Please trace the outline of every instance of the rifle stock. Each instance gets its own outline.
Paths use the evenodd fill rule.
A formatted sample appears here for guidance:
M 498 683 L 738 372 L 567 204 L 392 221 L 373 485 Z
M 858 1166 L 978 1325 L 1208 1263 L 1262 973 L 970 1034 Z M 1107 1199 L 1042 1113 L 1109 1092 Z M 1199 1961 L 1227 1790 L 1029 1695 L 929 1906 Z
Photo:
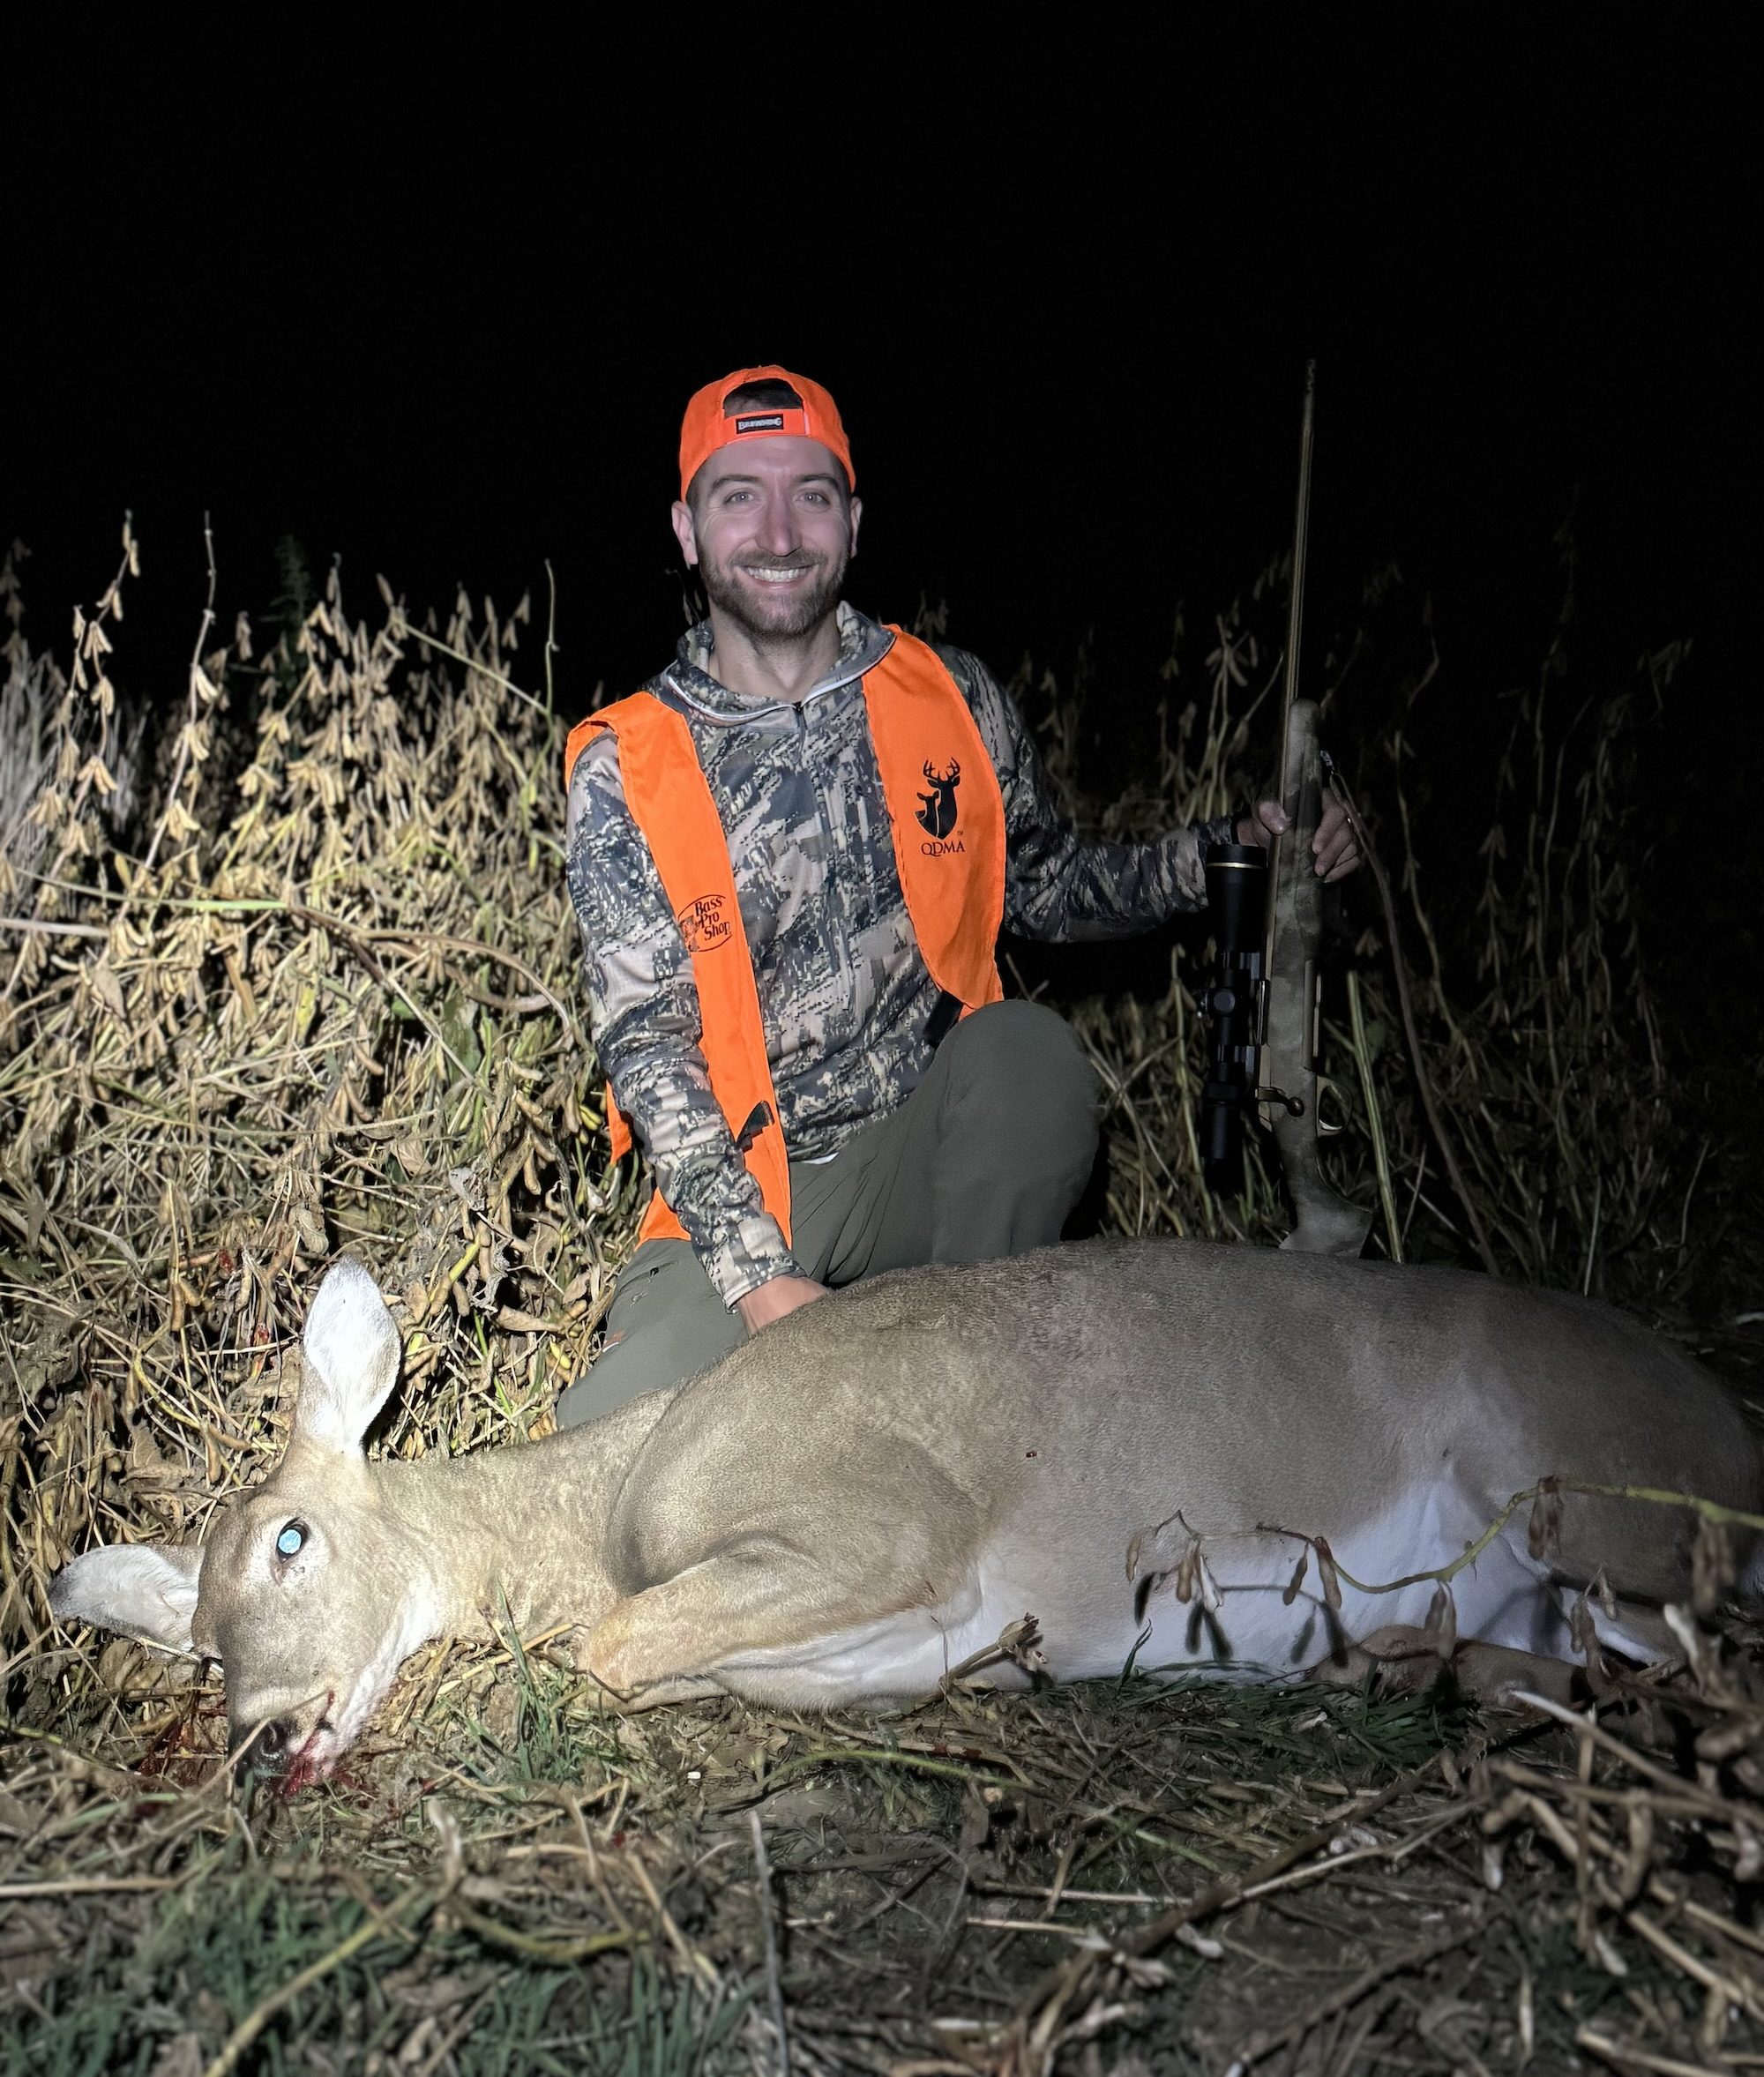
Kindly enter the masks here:
M 1322 778 L 1318 708 L 1314 703 L 1295 698 L 1288 709 L 1282 767 L 1286 828 L 1272 847 L 1267 953 L 1267 1012 L 1258 1096 L 1278 1149 L 1297 1222 L 1281 1245 L 1288 1251 L 1358 1255 L 1370 1229 L 1372 1214 L 1337 1192 L 1323 1174 L 1319 1143 L 1317 1061 L 1319 1035 L 1319 960 L 1322 935 L 1322 884 L 1314 869 L 1312 847 L 1321 813 Z

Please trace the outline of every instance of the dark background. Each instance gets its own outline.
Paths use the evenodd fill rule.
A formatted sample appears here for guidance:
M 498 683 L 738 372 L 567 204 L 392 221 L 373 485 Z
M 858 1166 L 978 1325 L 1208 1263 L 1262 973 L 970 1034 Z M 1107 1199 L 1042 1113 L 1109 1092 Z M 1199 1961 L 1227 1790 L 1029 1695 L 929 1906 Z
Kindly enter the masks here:
M 733 365 L 777 358 L 828 383 L 851 430 L 868 519 L 852 595 L 883 617 L 946 598 L 952 635 L 1005 669 L 1095 651 L 1098 745 L 1140 743 L 1177 601 L 1203 621 L 1289 540 L 1302 363 L 1320 361 L 1310 635 L 1319 646 L 1355 619 L 1364 578 L 1393 557 L 1431 609 L 1446 664 L 1433 693 L 1436 758 L 1502 732 L 1499 695 L 1536 669 L 1561 593 L 1554 535 L 1572 514 L 1580 561 L 1576 664 L 1590 684 L 1675 636 L 1695 639 L 1664 752 L 1650 758 L 1650 810 L 1736 860 L 1757 755 L 1737 731 L 1749 711 L 1754 555 L 1751 280 L 1758 264 L 1757 172 L 1739 37 L 1622 9 L 1394 12 L 1245 8 L 1093 42 L 1081 19 L 999 18 L 991 47 L 955 49 L 937 23 L 658 19 L 653 42 L 612 41 L 599 18 L 485 19 L 458 43 L 420 17 L 394 38 L 283 16 L 260 48 L 122 33 L 14 53 L 5 123 L 4 532 L 28 542 L 27 625 L 40 646 L 108 580 L 125 506 L 144 544 L 115 674 L 129 697 L 177 696 L 203 591 L 202 514 L 215 525 L 222 623 L 276 593 L 275 541 L 293 534 L 365 609 L 375 574 L 445 611 L 458 582 L 505 607 L 556 570 L 564 711 L 633 684 L 667 657 L 680 625 L 680 586 L 668 522 L 679 409 L 691 388 Z

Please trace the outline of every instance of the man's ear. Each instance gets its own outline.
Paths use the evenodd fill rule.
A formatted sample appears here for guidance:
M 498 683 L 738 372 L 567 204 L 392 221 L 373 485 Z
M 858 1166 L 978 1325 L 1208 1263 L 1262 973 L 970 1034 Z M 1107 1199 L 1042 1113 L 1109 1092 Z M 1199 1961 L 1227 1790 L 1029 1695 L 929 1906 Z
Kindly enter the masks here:
M 203 1553 L 200 1545 L 168 1546 L 144 1544 L 100 1546 L 71 1559 L 49 1581 L 49 1598 L 52 1611 L 64 1624 L 82 1621 L 184 1655 L 192 1653 L 191 1622 L 197 1603 Z
M 697 567 L 699 558 L 696 542 L 695 521 L 690 506 L 684 500 L 676 500 L 670 510 L 672 525 L 686 565 L 690 568 Z
M 368 1272 L 352 1258 L 343 1257 L 328 1272 L 313 1300 L 303 1340 L 304 1372 L 295 1411 L 294 1437 L 332 1451 L 357 1453 L 368 1427 L 384 1405 L 396 1380 L 402 1348 L 397 1326 Z
M 863 509 L 862 500 L 855 493 L 848 497 L 848 557 L 856 557 L 858 535 Z

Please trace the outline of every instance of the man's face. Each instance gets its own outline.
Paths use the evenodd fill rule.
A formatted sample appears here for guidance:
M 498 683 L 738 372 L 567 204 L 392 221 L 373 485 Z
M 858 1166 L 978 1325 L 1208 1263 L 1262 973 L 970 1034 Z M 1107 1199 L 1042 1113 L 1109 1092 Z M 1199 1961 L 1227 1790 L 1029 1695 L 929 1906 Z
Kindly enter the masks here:
M 856 544 L 861 504 L 848 494 L 841 465 L 822 444 L 797 435 L 733 444 L 713 454 L 695 482 L 693 501 L 673 505 L 673 524 L 688 566 L 699 567 L 710 602 L 759 641 L 808 634 L 833 611 L 841 595 L 847 566 Z

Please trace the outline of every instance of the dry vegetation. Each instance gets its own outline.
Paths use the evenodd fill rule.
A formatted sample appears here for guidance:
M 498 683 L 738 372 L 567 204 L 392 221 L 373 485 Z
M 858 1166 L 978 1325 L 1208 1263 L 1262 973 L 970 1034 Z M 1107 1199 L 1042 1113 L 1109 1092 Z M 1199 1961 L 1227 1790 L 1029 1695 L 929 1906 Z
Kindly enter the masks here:
M 1687 1667 L 1612 1685 L 1598 1713 L 1480 1720 L 1449 1700 L 1117 1682 L 1005 1702 L 962 1691 L 895 1719 L 770 1717 L 729 1703 L 624 1721 L 599 1713 L 537 1640 L 418 1655 L 345 1776 L 284 1803 L 229 1774 L 217 1680 L 125 1642 L 56 1631 L 42 1600 L 46 1573 L 92 1538 L 194 1537 L 216 1502 L 260 1475 L 287 1433 L 283 1364 L 323 1262 L 346 1246 L 364 1257 L 399 1310 L 409 1354 L 383 1450 L 487 1447 L 543 1432 L 558 1386 L 587 1361 L 632 1227 L 631 1179 L 609 1171 L 592 1049 L 579 1023 L 546 644 L 487 606 L 418 625 L 388 594 L 360 621 L 332 587 L 265 656 L 202 617 L 186 698 L 150 773 L 110 683 L 138 557 L 124 562 L 61 665 L 26 644 L 13 561 L 0 578 L 10 620 L 0 815 L 0 2063 L 7 2071 L 498 2070 L 901 2072 L 1514 2070 L 1764 2067 L 1764 1715 L 1753 1642 L 1703 1604 L 1683 1618 Z M 1422 902 L 1410 722 L 1435 669 L 1424 635 L 1389 639 L 1400 586 L 1369 593 L 1365 633 L 1332 661 L 1337 735 L 1368 744 L 1356 777 L 1383 850 L 1389 905 L 1357 892 L 1345 949 L 1356 980 L 1334 1029 L 1344 1181 L 1385 1207 L 1377 1245 L 1610 1293 L 1683 1332 L 1750 1382 L 1757 1239 L 1739 1221 L 1748 1152 L 1685 1072 L 1647 997 L 1625 819 L 1626 763 L 1678 657 L 1566 715 L 1560 644 L 1515 705 L 1478 903 L 1437 929 Z M 1105 1223 L 1265 1240 L 1276 1229 L 1266 1181 L 1229 1217 L 1199 1191 L 1191 1118 L 1200 1062 L 1181 940 L 1165 992 L 1068 1003 L 1113 1090 Z M 1203 644 L 1177 639 L 1155 768 L 1102 823 L 1143 829 L 1237 799 L 1270 732 L 1272 571 Z M 1077 794 L 1081 704 L 1024 677 L 1057 776 Z

